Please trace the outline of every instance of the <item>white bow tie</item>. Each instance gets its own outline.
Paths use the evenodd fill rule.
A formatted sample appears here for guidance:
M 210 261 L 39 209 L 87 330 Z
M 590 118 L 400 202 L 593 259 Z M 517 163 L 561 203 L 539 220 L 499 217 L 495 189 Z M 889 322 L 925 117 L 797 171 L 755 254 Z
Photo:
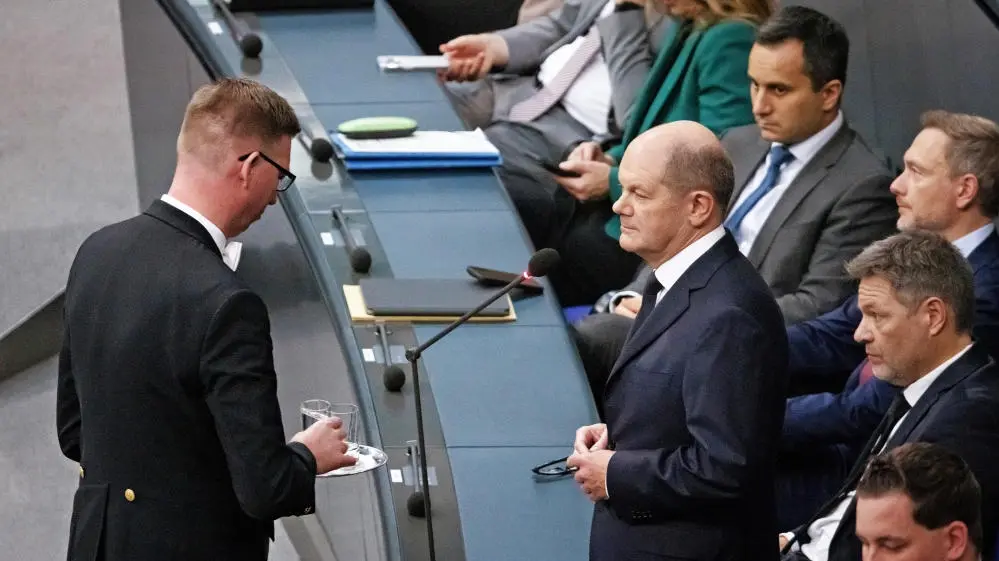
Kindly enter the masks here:
M 235 271 L 237 268 L 241 257 L 242 243 L 240 242 L 228 242 L 224 247 L 222 251 L 222 258 L 224 262 L 231 270 Z

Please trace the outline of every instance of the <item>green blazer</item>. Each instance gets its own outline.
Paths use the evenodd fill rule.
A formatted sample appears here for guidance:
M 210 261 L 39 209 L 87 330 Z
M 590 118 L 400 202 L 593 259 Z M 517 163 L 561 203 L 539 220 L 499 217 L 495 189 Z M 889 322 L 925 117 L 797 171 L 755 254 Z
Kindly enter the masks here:
M 661 50 L 635 103 L 623 135 L 622 142 L 609 150 L 608 154 L 619 164 L 628 144 L 637 136 L 655 126 L 673 121 L 686 120 L 699 122 L 719 135 L 728 129 L 753 122 L 748 74 L 748 56 L 755 39 L 756 26 L 741 20 L 726 20 L 703 29 L 695 29 L 682 41 L 683 34 L 678 32 L 668 47 Z M 618 178 L 618 166 L 612 166 L 610 174 L 609 197 L 611 205 L 622 195 L 622 188 Z M 620 236 L 620 219 L 615 215 L 605 226 L 606 233 L 617 240 Z

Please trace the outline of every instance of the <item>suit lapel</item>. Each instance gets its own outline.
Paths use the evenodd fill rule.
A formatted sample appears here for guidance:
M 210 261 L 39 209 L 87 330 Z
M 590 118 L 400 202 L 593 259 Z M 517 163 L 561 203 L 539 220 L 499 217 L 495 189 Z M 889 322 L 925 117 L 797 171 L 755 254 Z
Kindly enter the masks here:
M 890 450 L 908 441 L 911 434 L 942 395 L 958 384 L 981 369 L 994 364 L 992 360 L 981 345 L 975 344 L 967 353 L 947 368 L 919 399 L 902 421 L 898 428 L 889 440 L 885 449 Z
M 778 233 L 793 212 L 810 192 L 830 173 L 830 169 L 835 166 L 854 139 L 855 134 L 845 122 L 836 134 L 804 167 L 785 191 L 770 214 L 753 244 L 748 257 L 754 266 L 759 269 Z
M 641 324 L 635 323 L 629 333 L 623 348 L 608 378 L 608 385 L 623 368 L 627 364 L 674 324 L 688 309 L 690 301 L 690 293 L 704 287 L 718 268 L 738 253 L 738 248 L 730 234 L 727 234 L 690 267 L 666 293 L 645 320 Z
M 771 146 L 769 142 L 763 140 L 757 131 L 756 141 L 738 154 L 733 155 L 733 165 L 735 173 L 735 189 L 730 197 L 726 214 L 731 211 L 739 197 L 745 189 L 748 182 L 754 175 L 758 168 L 762 165 Z
M 149 207 L 144 214 L 161 221 L 188 235 L 206 246 L 215 253 L 221 256 L 218 246 L 207 230 L 199 222 L 189 215 L 173 206 L 157 199 Z
M 643 89 L 643 98 L 632 113 L 636 116 L 642 115 L 642 121 L 632 120 L 633 128 L 625 139 L 626 143 L 659 121 L 659 115 L 680 80 L 686 73 L 686 68 L 690 63 L 695 49 L 701 38 L 701 31 L 693 30 L 687 35 L 690 23 L 678 27 L 672 42 L 668 48 L 663 50 L 655 64 Z M 660 81 L 662 85 L 658 88 L 654 85 Z
M 989 265 L 999 258 L 999 233 L 993 231 L 981 244 L 970 253 L 967 259 L 973 270 L 977 274 L 980 269 Z

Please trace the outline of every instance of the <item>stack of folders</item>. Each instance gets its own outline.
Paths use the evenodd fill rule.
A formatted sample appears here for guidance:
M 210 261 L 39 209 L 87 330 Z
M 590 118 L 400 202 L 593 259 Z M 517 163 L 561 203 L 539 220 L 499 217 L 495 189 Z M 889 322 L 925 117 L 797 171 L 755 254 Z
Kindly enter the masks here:
M 344 285 L 343 291 L 353 322 L 397 321 L 433 323 L 450 322 L 473 310 L 495 292 L 494 288 L 483 287 L 471 279 L 403 279 L 363 278 L 358 285 Z M 494 302 L 469 320 L 475 322 L 505 322 L 517 320 L 512 303 L 508 295 Z
M 503 163 L 499 151 L 486 137 L 482 130 L 471 131 L 417 131 L 407 137 L 380 139 L 350 139 L 335 131 L 331 132 L 331 138 L 339 156 L 348 170 L 436 169 L 443 168 L 476 168 L 497 166 Z

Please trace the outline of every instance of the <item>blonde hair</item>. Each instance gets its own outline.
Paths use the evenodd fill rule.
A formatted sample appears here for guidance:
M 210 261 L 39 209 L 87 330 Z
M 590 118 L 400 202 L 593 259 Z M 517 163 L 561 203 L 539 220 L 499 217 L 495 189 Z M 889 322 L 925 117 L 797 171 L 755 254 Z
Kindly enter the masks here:
M 695 0 L 706 9 L 695 21 L 698 26 L 706 27 L 727 19 L 743 20 L 757 25 L 761 24 L 771 16 L 775 9 L 774 0 Z
M 242 138 L 258 139 L 262 145 L 261 149 L 271 146 L 283 137 L 297 135 L 301 129 L 298 119 L 289 103 L 273 90 L 255 81 L 244 79 L 226 78 L 199 88 L 194 94 L 187 107 L 177 143 L 178 154 L 190 154 L 209 166 L 220 165 L 228 155 L 233 139 Z
M 944 155 L 952 178 L 966 174 L 973 174 L 978 180 L 978 203 L 985 216 L 992 217 L 999 215 L 999 149 L 999 126 L 994 122 L 981 116 L 950 112 L 942 110 L 930 110 L 922 115 L 921 122 L 923 129 L 930 128 L 940 130 L 951 140 Z

